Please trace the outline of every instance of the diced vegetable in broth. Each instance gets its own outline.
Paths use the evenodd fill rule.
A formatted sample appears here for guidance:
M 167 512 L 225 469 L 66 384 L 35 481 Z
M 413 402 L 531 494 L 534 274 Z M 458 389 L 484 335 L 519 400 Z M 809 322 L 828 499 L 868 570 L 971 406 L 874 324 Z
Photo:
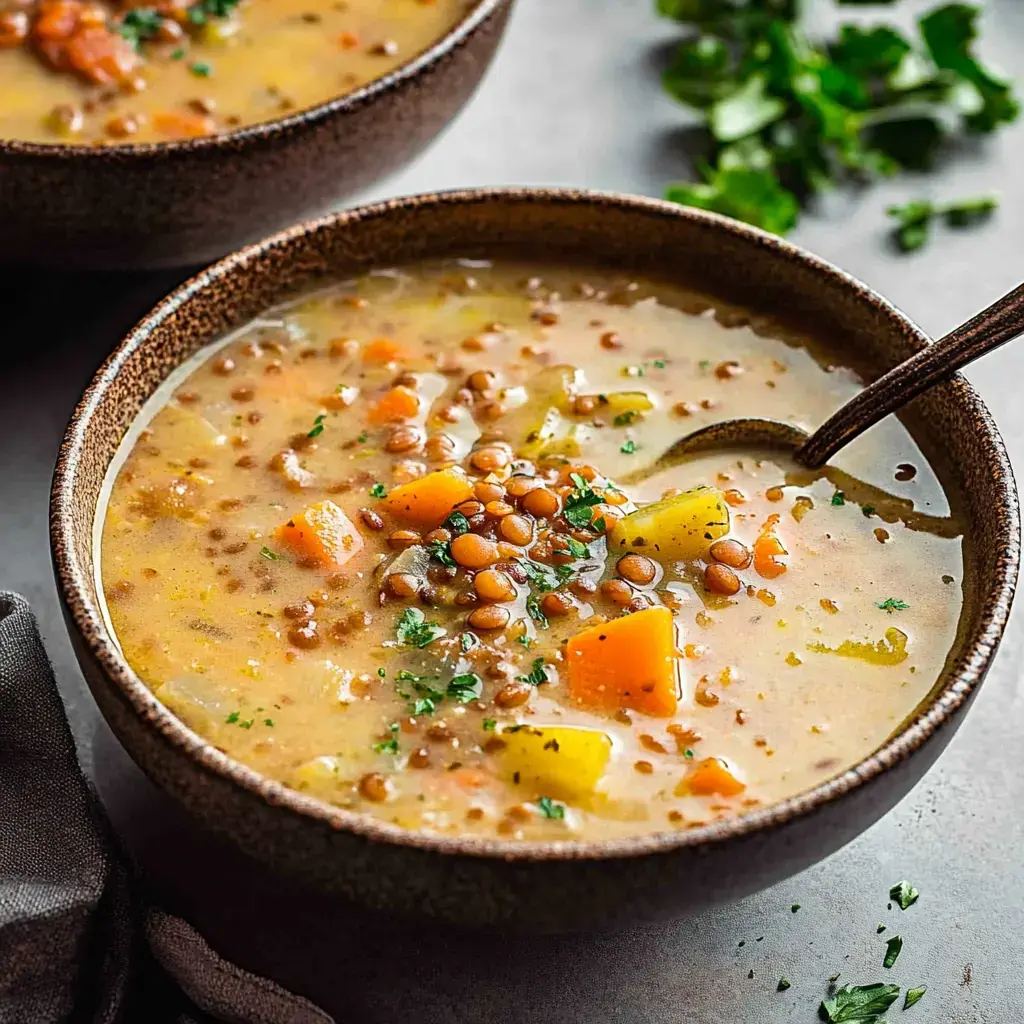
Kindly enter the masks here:
M 104 519 L 100 570 L 110 618 L 128 661 L 171 711 L 230 755 L 307 795 L 413 830 L 519 839 L 601 839 L 696 827 L 798 794 L 855 764 L 898 726 L 932 688 L 955 641 L 965 567 L 959 524 L 933 472 L 899 421 L 886 421 L 842 452 L 837 465 L 816 476 L 767 451 L 709 453 L 635 487 L 622 483 L 684 433 L 722 418 L 756 415 L 816 425 L 860 387 L 820 340 L 669 285 L 601 271 L 447 261 L 368 275 L 275 310 L 172 379 L 154 400 L 155 415 L 126 443 Z

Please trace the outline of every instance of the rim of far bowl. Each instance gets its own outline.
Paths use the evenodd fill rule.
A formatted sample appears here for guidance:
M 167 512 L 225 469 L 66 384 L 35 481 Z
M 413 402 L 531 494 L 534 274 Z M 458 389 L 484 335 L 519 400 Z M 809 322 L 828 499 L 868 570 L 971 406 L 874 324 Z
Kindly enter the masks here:
M 274 119 L 241 126 L 228 131 L 192 138 L 140 143 L 118 142 L 96 146 L 58 142 L 35 142 L 0 137 L 0 156 L 7 154 L 33 157 L 79 158 L 95 160 L 120 159 L 190 152 L 266 139 L 299 127 L 315 124 L 331 116 L 373 101 L 377 96 L 414 78 L 426 68 L 459 46 L 502 5 L 512 5 L 515 0 L 476 0 L 453 27 L 427 47 L 399 66 L 352 91 Z
M 348 224 L 386 217 L 395 210 L 497 202 L 613 206 L 633 213 L 700 222 L 773 251 L 781 258 L 829 276 L 886 315 L 897 327 L 926 345 L 930 340 L 918 326 L 879 294 L 832 264 L 776 236 L 719 215 L 662 201 L 610 192 L 556 188 L 483 188 L 405 197 L 336 213 L 294 226 L 229 255 L 182 284 L 139 321 L 100 367 L 76 408 L 60 447 L 51 493 L 50 524 L 52 553 L 62 599 L 78 630 L 105 673 L 139 715 L 203 769 L 227 779 L 265 801 L 338 830 L 346 830 L 372 840 L 441 853 L 525 862 L 559 860 L 605 860 L 663 853 L 682 847 L 706 846 L 791 822 L 839 799 L 886 772 L 918 750 L 963 707 L 982 680 L 998 647 L 1010 610 L 1021 555 L 1018 499 L 1011 466 L 1002 440 L 988 410 L 970 384 L 958 373 L 950 383 L 974 427 L 987 441 L 992 473 L 1002 492 L 1004 552 L 978 611 L 980 624 L 949 669 L 944 687 L 879 747 L 835 777 L 807 791 L 764 808 L 683 831 L 672 830 L 609 840 L 520 841 L 464 835 L 438 835 L 416 832 L 309 797 L 227 756 L 186 726 L 142 682 L 115 647 L 89 594 L 91 578 L 76 556 L 72 510 L 77 475 L 91 419 L 130 354 L 146 343 L 155 329 L 191 299 L 269 250 L 286 249 L 296 240 L 322 230 L 343 231 Z

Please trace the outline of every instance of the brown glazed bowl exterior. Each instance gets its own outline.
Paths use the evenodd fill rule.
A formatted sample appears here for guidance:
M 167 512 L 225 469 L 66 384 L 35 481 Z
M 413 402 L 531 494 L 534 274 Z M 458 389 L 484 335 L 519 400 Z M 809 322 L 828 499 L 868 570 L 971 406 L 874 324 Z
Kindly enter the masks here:
M 0 139 L 0 262 L 78 269 L 140 269 L 205 263 L 285 226 L 316 215 L 403 166 L 422 151 L 469 99 L 492 59 L 514 0 L 475 0 L 459 24 L 416 58 L 353 92 L 283 118 L 217 135 L 182 141 L 97 147 L 42 144 Z
M 500 258 L 609 266 L 675 280 L 757 311 L 780 315 L 834 343 L 845 359 L 871 378 L 929 343 L 924 334 L 900 312 L 856 280 L 793 245 L 723 217 L 648 199 L 577 191 L 512 189 L 472 191 L 401 199 L 331 216 L 293 229 L 228 257 L 183 285 L 136 327 L 101 367 L 73 416 L 60 451 L 52 493 L 51 534 L 57 580 L 81 665 L 108 723 L 140 766 L 205 826 L 229 838 L 258 859 L 319 889 L 390 910 L 430 915 L 462 925 L 544 930 L 580 929 L 692 912 L 763 888 L 833 853 L 894 806 L 921 777 L 952 737 L 988 669 L 1007 620 L 1020 560 L 1018 502 L 1008 457 L 988 411 L 960 375 L 914 401 L 905 420 L 969 524 L 963 619 L 957 643 L 933 692 L 885 744 L 835 779 L 777 805 L 687 831 L 610 841 L 529 842 L 416 834 L 300 794 L 225 756 L 172 715 L 128 667 L 102 623 L 94 574 L 93 525 L 101 483 L 119 443 L 145 400 L 171 371 L 200 347 L 298 291 L 374 268 L 439 257 Z

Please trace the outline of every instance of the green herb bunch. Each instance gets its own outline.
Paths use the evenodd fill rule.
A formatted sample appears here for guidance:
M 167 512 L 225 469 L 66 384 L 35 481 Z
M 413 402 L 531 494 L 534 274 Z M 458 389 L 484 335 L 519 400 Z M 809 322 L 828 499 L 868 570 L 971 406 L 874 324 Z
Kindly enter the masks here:
M 834 38 L 813 41 L 804 30 L 800 0 L 656 0 L 658 12 L 692 30 L 679 46 L 662 80 L 668 93 L 701 113 L 711 142 L 709 155 L 698 164 L 699 181 L 671 185 L 666 197 L 679 203 L 723 213 L 779 234 L 792 230 L 806 201 L 842 182 L 891 175 L 901 170 L 930 170 L 944 143 L 963 133 L 990 133 L 1015 120 L 1020 110 L 1010 82 L 982 63 L 974 51 L 980 5 L 964 3 L 946 3 L 921 16 L 911 37 L 895 27 L 842 24 Z M 924 243 L 925 230 L 900 237 L 904 249 Z M 894 6 L 862 0 L 837 0 L 842 6 Z M 916 224 L 927 214 L 915 214 Z

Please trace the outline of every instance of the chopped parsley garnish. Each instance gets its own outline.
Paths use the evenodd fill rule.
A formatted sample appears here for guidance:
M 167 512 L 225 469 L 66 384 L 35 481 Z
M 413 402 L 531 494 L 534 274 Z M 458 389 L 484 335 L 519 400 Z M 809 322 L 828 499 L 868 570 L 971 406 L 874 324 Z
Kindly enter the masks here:
M 418 699 L 413 702 L 410 708 L 410 713 L 414 716 L 430 715 L 436 710 L 437 702 L 432 698 L 427 697 Z
M 378 677 L 385 678 L 386 674 L 386 670 L 382 667 L 378 667 L 377 672 Z
M 460 648 L 463 653 L 467 652 L 478 645 L 479 641 L 475 634 L 468 632 L 463 632 L 460 637 Z
M 158 12 L 150 8 L 139 7 L 127 11 L 121 21 L 113 26 L 115 31 L 121 36 L 138 49 L 141 43 L 156 37 L 164 19 Z
M 884 601 L 875 603 L 876 607 L 891 614 L 895 611 L 901 611 L 910 608 L 909 604 L 899 599 L 893 598 L 888 598 Z
M 549 621 L 540 606 L 539 600 L 534 594 L 530 594 L 527 599 L 526 604 L 526 609 L 529 616 L 538 626 L 545 629 L 549 627 Z
M 241 721 L 238 723 L 240 727 L 246 729 L 250 729 L 254 723 L 254 719 L 248 719 L 250 720 Z
M 274 721 L 270 718 L 265 718 L 263 724 L 267 727 L 274 727 L 275 725 Z
M 212 68 L 210 64 L 205 62 L 195 62 L 190 65 L 189 69 L 194 76 L 206 78 L 212 76 Z M 315 436 L 313 433 L 309 436 Z
M 517 643 L 518 643 L 528 650 L 533 646 L 534 640 L 529 635 L 524 634 L 517 637 Z
M 458 536 L 470 532 L 471 527 L 468 519 L 462 512 L 456 511 L 452 511 L 444 521 L 443 526 L 449 530 L 454 536 Z
M 439 540 L 429 541 L 426 547 L 430 555 L 443 565 L 450 567 L 457 567 L 457 564 L 451 554 L 450 542 Z
M 574 558 L 579 559 L 586 558 L 589 554 L 589 550 L 588 546 L 572 537 L 566 536 L 564 539 L 569 552 Z
M 711 367 L 711 360 L 704 359 L 699 361 L 698 365 L 700 369 L 705 370 Z
M 526 573 L 531 585 L 542 594 L 555 590 L 574 575 L 574 571 L 571 566 L 561 565 L 552 567 L 527 559 L 516 559 Z
M 575 472 L 569 475 L 575 488 L 566 495 L 563 516 L 570 525 L 578 529 L 589 529 L 592 524 L 592 518 L 591 507 L 603 503 L 603 497 L 595 492 L 584 478 Z
M 921 1000 L 926 992 L 926 986 L 912 988 L 907 990 L 903 1007 L 903 1010 L 907 1010 Z
M 537 801 L 538 808 L 542 816 L 547 819 L 560 820 L 564 819 L 565 815 L 565 808 L 564 804 L 554 802 L 548 796 L 541 796 Z
M 687 748 L 684 752 L 684 759 L 693 759 L 695 755 L 693 749 Z
M 427 622 L 423 612 L 417 608 L 406 608 L 399 619 L 396 628 L 396 636 L 399 643 L 409 646 L 424 648 L 434 641 L 447 634 L 447 630 L 434 622 Z
M 367 431 L 363 431 L 357 438 L 357 443 L 362 444 L 367 441 L 369 436 Z
M 932 225 L 936 220 L 941 219 L 950 227 L 970 226 L 987 218 L 998 206 L 998 200 L 994 195 L 956 200 L 945 204 L 936 204 L 928 200 L 917 199 L 902 205 L 889 206 L 886 213 L 897 222 L 893 230 L 893 237 L 898 247 L 905 252 L 915 251 L 925 245 L 929 237 Z
M 307 437 L 314 438 L 323 433 L 324 427 L 325 414 L 320 414 L 315 418 L 313 427 L 307 432 Z
M 665 368 L 667 364 L 665 360 L 657 359 L 652 362 L 652 366 L 659 369 Z
M 781 992 L 786 990 L 790 988 L 792 983 L 790 981 L 787 977 L 783 976 L 779 980 L 777 987 L 777 991 Z
M 376 499 L 382 499 L 386 497 L 388 492 L 386 486 L 380 482 L 376 482 L 369 490 L 369 495 Z
M 631 439 L 627 439 L 620 447 L 620 452 L 624 454 L 633 454 L 639 449 L 635 441 Z
M 240 0 L 198 0 L 188 8 L 188 18 L 193 24 L 200 25 L 205 23 L 212 17 L 224 18 L 229 17 Z
M 383 753 L 398 754 L 399 750 L 398 738 L 394 736 L 384 741 L 373 744 L 372 748 L 375 753 Z
M 240 717 L 240 712 L 236 710 L 232 712 L 227 716 L 225 720 L 226 724 L 234 724 L 238 722 Z
M 919 899 L 920 893 L 917 889 L 908 882 L 904 880 L 897 883 L 892 886 L 889 891 L 889 895 L 892 900 L 897 903 L 901 910 L 906 910 Z
M 891 969 L 899 956 L 903 946 L 903 941 L 901 937 L 897 935 L 887 939 L 886 952 L 883 962 L 883 967 L 887 969 Z
M 543 657 L 539 657 L 533 660 L 531 671 L 526 675 L 517 677 L 518 680 L 537 686 L 546 683 L 548 679 Z
M 280 556 L 264 545 L 261 548 L 259 553 L 262 558 L 269 560 L 280 560 Z
M 844 1022 L 857 1022 L 857 1024 L 882 1024 L 880 1017 L 896 1000 L 901 992 L 899 986 L 879 983 L 865 986 L 844 985 L 831 996 L 822 1002 L 819 1008 L 819 1017 L 828 1024 L 844 1024 Z
M 446 692 L 447 696 L 456 700 L 460 703 L 466 703 L 479 698 L 482 692 L 482 679 L 474 673 L 466 673 L 455 676 L 448 684 Z
M 791 907 L 791 913 L 797 913 L 801 908 L 801 904 L 793 904 Z
M 640 416 L 639 411 L 630 409 L 615 416 L 613 422 L 614 426 L 624 427 L 629 425 Z
M 845 506 L 846 500 L 844 492 L 837 490 L 833 495 L 831 499 L 831 504 L 834 506 Z
M 592 525 L 594 530 L 602 534 L 606 529 L 607 525 L 605 517 L 601 516 L 594 520 Z
M 171 60 L 178 61 L 183 60 L 187 52 L 182 48 L 178 48 L 172 52 L 170 56 Z
M 484 731 L 494 731 L 496 728 L 497 720 L 493 718 L 484 718 L 482 722 L 482 727 Z
M 785 0 L 658 0 L 658 10 L 687 30 L 663 79 L 664 88 L 679 102 L 698 111 L 713 142 L 709 153 L 697 163 L 699 180 L 669 186 L 667 199 L 726 214 L 782 235 L 791 230 L 817 195 L 843 182 L 860 182 L 906 170 L 928 170 L 941 152 L 962 135 L 991 133 L 1016 120 L 1020 109 L 1011 81 L 984 65 L 975 50 L 981 4 L 944 3 L 919 18 L 915 32 L 888 25 L 843 24 L 831 38 L 815 39 L 801 17 L 812 5 Z M 928 211 L 903 216 L 911 226 L 899 243 L 905 248 L 917 248 L 926 240 Z M 986 213 L 986 200 L 964 201 L 964 220 Z
M 418 675 L 406 670 L 399 670 L 396 674 L 396 680 L 401 682 L 420 683 L 430 680 L 437 680 L 439 677 L 435 675 Z
M 876 928 L 876 934 L 880 934 L 885 931 L 887 926 L 883 923 L 879 923 Z

